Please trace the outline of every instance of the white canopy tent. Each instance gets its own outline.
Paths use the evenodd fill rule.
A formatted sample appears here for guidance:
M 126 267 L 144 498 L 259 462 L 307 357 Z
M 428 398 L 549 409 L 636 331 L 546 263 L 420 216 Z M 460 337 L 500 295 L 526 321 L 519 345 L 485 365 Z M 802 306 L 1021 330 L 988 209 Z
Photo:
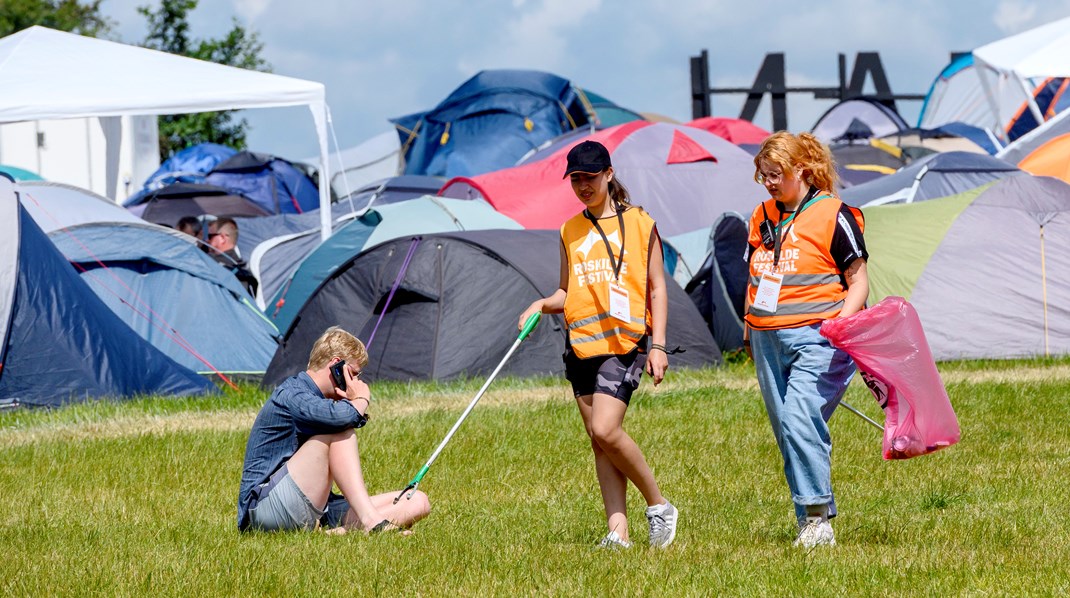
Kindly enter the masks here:
M 1012 99 L 1014 106 L 1026 103 L 1038 123 L 1044 123 L 1044 118 L 1033 97 L 1033 89 L 1046 77 L 1070 77 L 1070 17 L 1062 19 L 976 48 L 973 53 L 980 82 L 999 126 L 1004 126 L 1015 115 L 1007 111 L 1008 99 Z
M 34 120 L 98 117 L 108 142 L 107 156 L 109 188 L 114 188 L 118 173 L 118 149 L 121 115 L 161 115 L 306 105 L 311 111 L 318 139 L 320 157 L 319 186 L 322 235 L 324 239 L 330 235 L 331 223 L 327 142 L 328 109 L 325 99 L 325 86 L 321 83 L 231 67 L 129 45 L 34 26 L 0 39 L 0 123 Z

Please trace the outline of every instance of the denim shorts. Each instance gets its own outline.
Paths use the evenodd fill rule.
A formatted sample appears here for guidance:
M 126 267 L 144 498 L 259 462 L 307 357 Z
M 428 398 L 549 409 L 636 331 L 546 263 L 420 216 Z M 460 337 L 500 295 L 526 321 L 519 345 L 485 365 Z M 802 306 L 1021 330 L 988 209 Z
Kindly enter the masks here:
M 285 465 L 272 475 L 268 482 L 253 490 L 260 497 L 249 511 L 249 528 L 267 531 L 282 531 L 313 530 L 320 526 L 327 527 L 336 527 L 341 524 L 343 518 L 348 510 L 348 504 L 343 497 L 332 493 L 324 510 L 316 508 L 304 494 L 290 475 Z
M 316 530 L 325 512 L 311 503 L 287 471 L 286 465 L 282 465 L 264 484 L 253 490 L 259 497 L 255 506 L 249 509 L 249 527 L 267 532 L 276 532 L 302 530 Z
M 598 393 L 612 396 L 628 404 L 633 393 L 638 387 L 647 359 L 647 354 L 634 350 L 624 355 L 604 355 L 581 359 L 570 349 L 564 356 L 566 377 L 572 385 L 576 397 Z

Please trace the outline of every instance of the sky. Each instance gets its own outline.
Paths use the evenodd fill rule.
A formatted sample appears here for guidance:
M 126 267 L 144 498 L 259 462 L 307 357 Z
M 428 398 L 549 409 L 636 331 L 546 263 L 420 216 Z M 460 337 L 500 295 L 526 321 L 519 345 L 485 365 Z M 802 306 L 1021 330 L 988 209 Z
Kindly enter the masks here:
M 466 0 L 201 0 L 189 19 L 193 38 L 219 38 L 231 27 L 234 19 L 258 35 L 273 73 L 325 83 L 337 147 L 346 149 L 392 128 L 389 118 L 431 109 L 471 76 L 485 69 L 526 69 L 552 72 L 634 111 L 658 113 L 684 122 L 691 119 L 690 58 L 707 49 L 712 87 L 750 87 L 767 52 L 785 53 L 787 86 L 837 86 L 839 53 L 846 54 L 849 74 L 857 52 L 878 52 L 894 93 L 923 95 L 955 51 L 964 51 L 1070 15 L 1070 0 L 812 0 L 808 3 L 778 0 Z M 317 154 L 313 123 L 308 109 L 298 107 L 243 111 L 251 127 L 248 148 L 294 160 Z M 142 42 L 148 26 L 136 7 L 158 5 L 158 0 L 103 0 L 101 9 L 115 24 L 113 37 L 128 44 Z M 808 129 L 834 102 L 800 94 L 788 98 L 788 129 L 798 132 Z M 745 96 L 719 94 L 711 99 L 714 116 L 738 117 Z M 909 124 L 916 122 L 921 102 L 905 100 L 898 108 Z M 764 99 L 754 122 L 771 128 L 769 100 Z

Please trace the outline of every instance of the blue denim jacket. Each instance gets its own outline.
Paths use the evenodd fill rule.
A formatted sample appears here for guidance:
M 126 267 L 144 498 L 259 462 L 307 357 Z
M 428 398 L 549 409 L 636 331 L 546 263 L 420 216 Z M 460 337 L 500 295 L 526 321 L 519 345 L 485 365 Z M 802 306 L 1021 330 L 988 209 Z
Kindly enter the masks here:
M 238 528 L 243 531 L 248 525 L 248 512 L 250 496 L 254 488 L 263 483 L 291 457 L 307 439 L 315 435 L 335 433 L 355 426 L 361 417 L 350 401 L 326 399 L 307 372 L 302 372 L 285 380 L 278 386 L 257 415 L 247 443 L 238 500 Z

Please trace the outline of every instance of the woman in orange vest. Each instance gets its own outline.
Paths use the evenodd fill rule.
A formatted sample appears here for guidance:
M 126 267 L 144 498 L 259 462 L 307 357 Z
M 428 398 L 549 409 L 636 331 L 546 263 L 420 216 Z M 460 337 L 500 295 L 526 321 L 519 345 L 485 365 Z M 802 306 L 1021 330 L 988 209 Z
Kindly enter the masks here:
M 630 547 L 625 498 L 629 479 L 646 499 L 650 546 L 667 547 L 675 537 L 678 512 L 662 495 L 641 450 L 621 426 L 633 391 L 637 388 L 644 368 L 658 385 L 668 366 L 665 339 L 668 305 L 661 244 L 654 220 L 640 208 L 630 205 L 626 189 L 615 176 L 607 149 L 598 142 L 585 141 L 569 150 L 565 174 L 585 209 L 561 226 L 561 286 L 550 296 L 533 302 L 518 319 L 520 328 L 532 313 L 564 313 L 568 328 L 568 349 L 564 357 L 567 379 L 571 382 L 583 422 L 591 443 L 609 530 L 598 546 L 613 549 Z
M 756 208 L 750 219 L 747 259 L 751 269 L 746 306 L 747 342 L 755 362 L 758 380 L 774 435 L 783 458 L 785 475 L 792 495 L 799 532 L 794 545 L 806 547 L 836 544 L 829 519 L 837 514 L 831 486 L 831 440 L 827 424 L 856 370 L 848 354 L 834 347 L 817 331 L 825 319 L 848 316 L 862 309 L 868 296 L 867 254 L 862 234 L 865 225 L 860 211 L 842 203 L 833 193 L 836 175 L 829 149 L 811 134 L 794 135 L 781 130 L 765 140 L 755 158 L 755 181 L 764 185 L 771 197 Z

